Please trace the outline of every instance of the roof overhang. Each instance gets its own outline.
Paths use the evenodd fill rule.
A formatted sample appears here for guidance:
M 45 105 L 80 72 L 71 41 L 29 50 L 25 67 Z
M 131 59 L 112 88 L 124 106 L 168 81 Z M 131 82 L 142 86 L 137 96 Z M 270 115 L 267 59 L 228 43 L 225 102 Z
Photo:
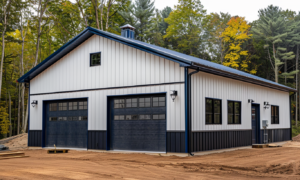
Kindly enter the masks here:
M 249 77 L 241 76 L 237 74 L 232 73 L 225 71 L 224 71 L 210 67 L 201 65 L 202 64 L 193 63 L 193 67 L 194 69 L 198 69 L 200 71 L 212 74 L 237 80 L 249 83 L 266 87 L 282 91 L 291 92 L 297 92 L 297 90 L 280 84 L 277 85 L 273 83 L 262 82 L 256 79 Z

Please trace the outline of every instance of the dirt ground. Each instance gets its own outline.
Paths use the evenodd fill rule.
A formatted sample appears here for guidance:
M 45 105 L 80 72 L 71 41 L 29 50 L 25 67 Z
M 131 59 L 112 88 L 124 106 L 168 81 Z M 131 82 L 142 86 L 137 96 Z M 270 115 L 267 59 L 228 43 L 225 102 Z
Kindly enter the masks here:
M 7 148 L 8 146 L 10 150 L 21 150 L 28 149 L 27 145 L 28 141 L 28 135 L 29 134 L 26 133 L 18 135 L 19 137 L 16 138 L 11 140 L 8 142 L 4 144 Z
M 200 156 L 188 157 L 166 156 L 139 154 L 127 154 L 102 152 L 80 151 L 72 150 L 66 154 L 47 154 L 46 150 L 42 149 L 37 150 L 25 149 L 18 150 L 30 157 L 12 159 L 0 160 L 0 180 L 5 179 L 124 179 L 128 180 L 147 179 L 238 179 L 300 179 L 300 142 L 288 142 L 283 147 L 259 149 L 246 149 Z

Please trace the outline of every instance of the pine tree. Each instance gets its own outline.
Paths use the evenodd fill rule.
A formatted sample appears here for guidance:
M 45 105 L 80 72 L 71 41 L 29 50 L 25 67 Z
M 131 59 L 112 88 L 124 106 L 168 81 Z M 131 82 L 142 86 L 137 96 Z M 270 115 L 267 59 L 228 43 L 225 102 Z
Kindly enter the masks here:
M 167 34 L 166 33 L 166 31 L 168 27 L 169 26 L 167 22 L 165 22 L 165 19 L 169 17 L 170 13 L 172 12 L 172 8 L 171 8 L 167 6 L 168 7 L 166 7 L 161 11 L 161 15 L 162 19 L 160 23 L 160 30 L 163 35 Z
M 136 39 L 143 41 L 146 41 L 146 36 L 145 32 L 147 29 L 147 24 L 149 24 L 151 20 L 154 15 L 154 9 L 155 11 L 154 5 L 154 1 L 148 0 L 136 0 L 135 3 L 130 5 L 126 11 L 122 11 L 118 13 L 125 19 L 125 24 L 128 23 L 136 28 L 135 31 Z
M 147 24 L 147 29 L 145 30 L 146 38 L 145 38 L 148 43 L 157 45 L 158 46 L 164 46 L 164 44 L 161 26 L 160 26 L 163 21 L 160 11 L 156 9 L 155 17 L 153 19 L 152 17 L 151 23 L 150 21 L 148 26 Z
M 263 39 L 266 43 L 264 47 L 268 50 L 268 58 L 271 64 L 274 71 L 275 78 L 275 82 L 278 82 L 279 74 L 280 67 L 284 64 L 283 60 L 289 60 L 295 58 L 293 51 L 286 52 L 287 49 L 283 46 L 282 46 L 284 41 L 288 41 L 288 35 L 290 23 L 284 20 L 284 18 L 281 13 L 282 10 L 276 6 L 271 5 L 266 8 L 259 11 L 259 19 L 256 25 L 252 30 L 255 37 L 259 39 Z M 288 74 L 283 75 L 293 75 L 298 72 L 291 72 Z

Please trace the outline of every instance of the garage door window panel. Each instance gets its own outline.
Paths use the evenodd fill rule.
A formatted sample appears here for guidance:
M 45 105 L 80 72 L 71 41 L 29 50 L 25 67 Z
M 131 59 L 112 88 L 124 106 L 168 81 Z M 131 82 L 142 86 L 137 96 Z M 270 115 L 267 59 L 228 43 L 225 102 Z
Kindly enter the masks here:
M 114 120 L 125 120 L 125 116 L 123 115 L 115 115 L 114 118 Z
M 58 103 L 59 105 L 59 111 L 66 111 L 68 109 L 67 106 L 68 103 L 66 102 L 62 102 L 64 103 Z
M 57 103 L 52 103 L 48 106 L 50 106 L 50 109 L 48 110 L 53 111 L 57 111 Z
M 87 119 L 87 116 L 79 116 L 78 119 L 80 121 L 87 121 L 88 117 Z
M 58 117 L 58 121 L 67 121 L 69 119 L 66 117 Z
M 151 98 L 139 98 L 139 107 L 143 108 L 144 107 L 151 107 Z
M 115 109 L 120 108 L 125 108 L 125 99 L 115 99 L 114 102 L 114 108 L 117 108 Z
M 126 120 L 138 120 L 138 115 L 126 115 Z
M 82 101 L 84 102 L 79 102 L 79 110 L 87 110 L 87 101 Z
M 57 117 L 49 117 L 49 121 L 57 121 Z
M 164 107 L 165 105 L 165 97 L 153 97 L 153 107 Z
M 151 115 L 139 115 L 139 119 L 142 120 L 150 120 L 151 119 Z
M 136 108 L 138 103 L 137 101 L 139 100 L 136 98 L 132 98 L 130 99 L 126 99 L 126 108 Z
M 78 110 L 78 102 L 69 102 L 69 110 Z
M 153 119 L 156 120 L 165 120 L 166 118 L 165 119 L 165 114 L 155 114 L 154 116 L 153 114 Z

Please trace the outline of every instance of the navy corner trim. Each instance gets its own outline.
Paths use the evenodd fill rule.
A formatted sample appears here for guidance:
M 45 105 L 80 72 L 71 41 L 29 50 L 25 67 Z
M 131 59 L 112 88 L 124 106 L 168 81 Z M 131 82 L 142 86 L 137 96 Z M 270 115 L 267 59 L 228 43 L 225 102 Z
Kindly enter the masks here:
M 188 129 L 189 129 L 188 126 L 188 68 L 185 68 L 185 152 L 188 153 L 188 149 L 189 145 L 188 140 L 188 132 L 189 134 Z

